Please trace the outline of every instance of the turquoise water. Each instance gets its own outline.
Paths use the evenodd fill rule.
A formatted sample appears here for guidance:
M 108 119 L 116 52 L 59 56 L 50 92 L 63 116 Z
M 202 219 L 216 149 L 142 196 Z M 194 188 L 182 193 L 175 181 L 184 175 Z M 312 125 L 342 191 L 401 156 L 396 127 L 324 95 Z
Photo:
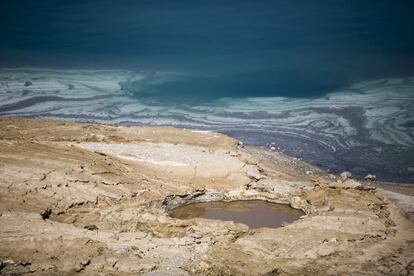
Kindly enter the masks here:
M 226 97 L 235 98 L 258 97 L 286 97 L 301 98 L 317 97 L 362 81 L 393 77 L 405 77 L 414 75 L 414 22 L 414 1 L 377 1 L 373 0 L 305 1 L 271 0 L 257 1 L 236 0 L 224 1 L 191 1 L 187 0 L 169 1 L 136 1 L 128 0 L 115 3 L 111 1 L 55 1 L 51 0 L 35 1 L 3 1 L 0 5 L 0 48 L 0 67 L 47 67 L 63 69 L 100 69 L 116 68 L 153 74 L 153 78 L 149 78 L 135 86 L 133 82 L 126 86 L 135 97 L 161 101 L 165 104 L 179 104 L 184 102 L 194 105 Z M 160 77 L 156 72 L 168 72 Z

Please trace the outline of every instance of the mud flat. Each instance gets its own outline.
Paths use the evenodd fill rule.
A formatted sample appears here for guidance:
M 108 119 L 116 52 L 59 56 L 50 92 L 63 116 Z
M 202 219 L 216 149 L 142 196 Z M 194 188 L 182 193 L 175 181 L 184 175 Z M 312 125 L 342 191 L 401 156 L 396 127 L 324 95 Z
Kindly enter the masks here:
M 122 127 L 74 123 L 58 121 L 1 118 L 0 126 L 0 274 L 64 275 L 78 273 L 86 275 L 137 275 L 293 275 L 302 274 L 325 275 L 406 275 L 414 273 L 414 200 L 411 192 L 397 193 L 387 186 L 387 190 L 350 179 L 342 180 L 298 160 L 260 148 L 243 147 L 229 137 L 213 132 L 200 132 L 164 127 Z M 229 202 L 246 200 L 263 200 L 270 203 L 282 203 L 305 212 L 298 220 L 278 228 L 249 228 L 246 224 L 200 218 L 179 219 L 169 216 L 170 211 L 184 205 L 211 202 Z M 408 185 L 403 191 L 412 191 Z

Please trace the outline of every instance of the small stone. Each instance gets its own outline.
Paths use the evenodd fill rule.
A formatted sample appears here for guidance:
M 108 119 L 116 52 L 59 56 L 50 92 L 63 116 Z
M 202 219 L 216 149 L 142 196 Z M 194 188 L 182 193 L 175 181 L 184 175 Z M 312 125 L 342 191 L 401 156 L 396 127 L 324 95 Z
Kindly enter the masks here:
M 87 259 L 82 261 L 81 264 L 82 265 L 84 266 L 89 265 L 91 260 L 90 259 L 90 258 Z
M 313 171 L 306 171 L 305 174 L 308 175 L 312 175 L 313 173 Z
M 5 265 L 13 265 L 17 263 L 12 260 L 5 260 L 1 262 Z
M 377 179 L 376 175 L 370 174 L 367 175 L 363 178 L 367 181 L 376 181 Z
M 76 266 L 75 269 L 76 272 L 80 272 L 84 270 L 86 266 L 88 266 L 90 264 L 91 260 L 92 259 L 88 258 L 86 259 L 79 263 L 80 264 Z
M 52 212 L 53 211 L 49 208 L 46 209 L 46 210 L 41 213 L 40 214 L 43 220 L 45 220 L 49 218 Z
M 344 181 L 348 179 L 351 179 L 352 177 L 352 173 L 347 171 L 345 171 L 341 173 L 340 176 L 341 180 Z
M 335 180 L 337 177 L 335 175 L 331 174 L 330 175 L 329 173 L 328 178 L 331 179 Z
M 316 249 L 316 254 L 322 257 L 328 256 L 333 254 L 337 251 L 333 248 L 327 247 L 323 248 L 320 248 Z
M 248 165 L 246 170 L 247 176 L 252 179 L 259 180 L 265 177 L 261 175 L 257 167 L 252 165 Z
M 84 226 L 84 230 L 85 229 L 92 231 L 97 230 L 99 229 L 96 225 L 90 224 L 92 225 L 88 225 Z
M 276 148 L 272 146 L 271 148 L 270 146 L 270 150 L 275 151 L 276 149 Z
M 303 209 L 301 208 L 308 205 L 308 204 L 306 200 L 298 196 L 296 196 L 292 198 L 290 202 L 290 206 L 296 209 Z
M 42 271 L 49 270 L 51 270 L 57 267 L 54 265 L 48 264 L 44 264 L 46 265 L 41 265 L 40 267 Z
M 349 179 L 343 182 L 343 186 L 346 188 L 359 188 L 361 187 L 361 183 L 359 183 L 359 182 L 352 179 Z

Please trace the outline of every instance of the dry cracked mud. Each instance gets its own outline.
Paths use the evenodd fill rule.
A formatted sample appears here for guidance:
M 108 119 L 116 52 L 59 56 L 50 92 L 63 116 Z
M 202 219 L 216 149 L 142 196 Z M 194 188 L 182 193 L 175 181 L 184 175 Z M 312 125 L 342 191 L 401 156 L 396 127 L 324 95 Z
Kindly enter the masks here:
M 34 275 L 70 275 L 78 273 L 88 275 L 320 275 L 408 275 L 414 273 L 414 198 L 409 194 L 401 194 L 351 179 L 342 180 L 300 161 L 266 149 L 240 146 L 237 141 L 219 133 L 175 129 L 170 127 L 125 127 L 15 118 L 1 118 L 0 126 L 0 275 L 16 275 L 30 273 Z M 287 204 L 306 213 L 299 220 L 276 229 L 268 228 L 249 229 L 245 224 L 199 218 L 184 220 L 169 217 L 168 212 L 178 206 L 197 202 L 259 200 Z

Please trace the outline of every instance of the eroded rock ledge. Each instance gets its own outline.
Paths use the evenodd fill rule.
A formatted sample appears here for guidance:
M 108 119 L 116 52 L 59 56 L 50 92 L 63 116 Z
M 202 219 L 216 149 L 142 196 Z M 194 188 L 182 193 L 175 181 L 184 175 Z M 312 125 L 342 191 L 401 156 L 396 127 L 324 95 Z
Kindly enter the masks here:
M 413 197 L 379 189 L 352 179 L 340 179 L 280 153 L 259 148 L 241 147 L 235 140 L 217 133 L 182 130 L 166 127 L 155 128 L 145 127 L 132 128 L 40 120 L 2 118 L 0 125 L 0 274 L 93 274 L 204 275 L 291 275 L 304 274 L 327 275 L 379 274 L 390 275 L 406 275 L 414 271 L 414 248 Z M 299 220 L 278 229 L 263 228 L 250 229 L 244 224 L 202 219 L 180 220 L 168 216 L 168 211 L 178 206 L 195 202 L 246 200 L 255 199 L 287 204 L 306 212 Z

